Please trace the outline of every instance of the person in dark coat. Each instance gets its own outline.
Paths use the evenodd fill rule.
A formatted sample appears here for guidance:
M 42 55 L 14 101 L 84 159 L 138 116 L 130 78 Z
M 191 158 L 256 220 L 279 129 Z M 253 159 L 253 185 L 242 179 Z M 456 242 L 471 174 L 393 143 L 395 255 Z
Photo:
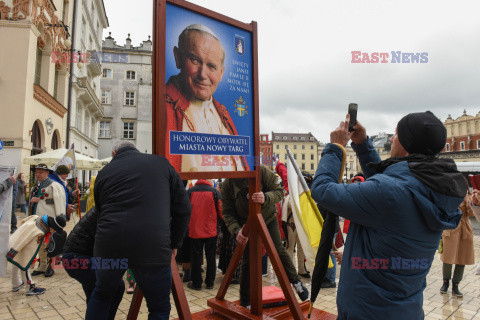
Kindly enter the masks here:
M 441 121 L 429 111 L 407 115 L 399 121 L 395 134 L 391 139 L 392 145 L 389 159 L 382 161 L 363 127 L 358 122 L 352 134 L 348 132 L 349 118 L 331 133 L 331 143 L 324 148 L 312 186 L 312 196 L 322 206 L 333 213 L 351 221 L 344 251 L 337 295 L 338 320 L 377 319 L 402 320 L 424 320 L 423 301 L 423 292 L 426 286 L 426 276 L 430 269 L 443 230 L 456 228 L 462 215 L 458 208 L 466 193 L 468 186 L 452 159 L 441 159 L 437 156 L 444 147 L 446 140 L 446 130 Z M 342 160 L 342 150 L 338 145 L 345 146 L 350 138 L 367 180 L 356 184 L 338 184 Z
M 146 300 L 149 312 L 149 319 L 168 319 L 171 307 L 169 298 L 171 286 L 171 264 L 172 256 L 180 246 L 187 230 L 191 212 L 191 206 L 183 182 L 165 157 L 140 153 L 130 141 L 120 141 L 114 145 L 112 152 L 113 160 L 99 172 L 96 180 L 94 193 L 95 205 L 99 213 L 94 248 L 94 257 L 107 261 L 128 259 L 128 266 L 132 271 L 136 281 Z M 118 288 L 118 281 L 123 277 L 125 270 L 109 268 L 96 269 L 96 285 L 87 306 L 86 319 L 107 319 L 111 300 Z
M 98 263 L 97 259 L 92 263 L 94 244 L 98 218 L 98 214 L 95 207 L 94 207 L 83 216 L 70 233 L 64 247 L 64 252 L 62 256 L 62 263 L 66 272 L 71 277 L 81 283 L 86 299 L 87 305 L 95 287 L 96 277 L 96 267 Z M 114 319 L 119 305 L 122 299 L 125 289 L 125 285 L 121 277 L 118 281 L 118 287 L 111 303 L 107 319 L 112 320 Z M 119 268 L 126 267 L 119 264 Z

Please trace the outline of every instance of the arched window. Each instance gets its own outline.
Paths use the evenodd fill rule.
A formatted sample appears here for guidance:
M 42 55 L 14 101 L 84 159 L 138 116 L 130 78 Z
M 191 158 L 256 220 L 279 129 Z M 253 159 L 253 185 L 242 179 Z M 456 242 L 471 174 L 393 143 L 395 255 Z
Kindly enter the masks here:
M 32 148 L 31 155 L 34 155 L 39 154 L 43 152 L 41 145 L 42 145 L 41 138 L 41 133 L 40 128 L 37 121 L 36 120 L 32 128 L 32 130 L 31 141 L 33 145 Z
M 59 148 L 59 139 L 56 129 L 53 134 L 52 139 L 51 146 L 52 150 L 55 150 Z

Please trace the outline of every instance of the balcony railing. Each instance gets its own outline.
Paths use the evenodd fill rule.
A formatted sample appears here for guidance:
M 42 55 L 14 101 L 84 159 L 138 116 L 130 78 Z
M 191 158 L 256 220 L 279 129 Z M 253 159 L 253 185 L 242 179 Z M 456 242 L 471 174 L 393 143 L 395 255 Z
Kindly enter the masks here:
M 84 78 L 77 78 L 76 84 L 77 82 L 77 84 L 80 89 L 84 89 L 84 94 L 80 96 L 80 98 L 87 101 L 87 103 L 90 102 L 95 106 L 97 110 L 93 110 L 99 112 L 101 116 L 104 116 L 104 109 L 99 100 L 93 89 L 90 85 L 87 79 L 87 77 L 82 77 Z

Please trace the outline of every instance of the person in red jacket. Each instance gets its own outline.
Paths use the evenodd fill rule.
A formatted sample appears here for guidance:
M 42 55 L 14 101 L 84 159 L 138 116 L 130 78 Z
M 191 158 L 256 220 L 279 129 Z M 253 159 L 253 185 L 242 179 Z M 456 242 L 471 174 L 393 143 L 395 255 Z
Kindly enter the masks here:
M 211 181 L 207 180 L 198 180 L 195 185 L 187 191 L 189 196 L 192 207 L 191 219 L 189 225 L 189 236 L 192 240 L 192 261 L 191 272 L 192 282 L 189 282 L 187 286 L 195 290 L 201 290 L 201 286 L 203 281 L 201 271 L 203 253 L 204 249 L 207 263 L 205 283 L 207 289 L 212 289 L 214 285 L 216 270 L 216 254 L 217 232 L 217 217 L 223 218 L 221 212 L 221 196 L 217 189 L 213 187 Z

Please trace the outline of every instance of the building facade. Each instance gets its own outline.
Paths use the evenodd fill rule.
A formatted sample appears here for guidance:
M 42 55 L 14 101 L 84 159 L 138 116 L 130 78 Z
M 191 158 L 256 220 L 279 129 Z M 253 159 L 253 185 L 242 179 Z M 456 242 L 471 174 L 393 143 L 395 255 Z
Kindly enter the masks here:
M 287 161 L 287 146 L 294 157 L 300 169 L 308 172 L 314 175 L 318 162 L 318 140 L 310 133 L 278 133 L 272 132 L 272 155 L 274 155 L 285 164 Z
M 351 146 L 347 146 L 346 148 L 347 156 L 345 167 L 344 175 L 344 179 L 349 180 L 351 180 L 357 173 L 362 172 L 358 159 L 355 152 Z M 322 154 L 324 147 L 325 149 L 326 144 L 322 143 L 318 143 L 318 158 L 320 161 Z
M 140 152 L 152 153 L 152 67 L 151 63 L 152 53 L 152 42 L 149 38 L 138 46 L 133 46 L 129 34 L 125 45 L 121 46 L 116 44 L 115 40 L 109 35 L 103 43 L 102 58 L 101 102 L 105 112 L 99 126 L 99 158 L 110 157 L 113 144 L 120 140 L 129 140 L 135 144 Z
M 103 30 L 109 26 L 108 20 L 105 10 L 103 0 L 77 0 L 74 43 L 72 44 L 74 52 L 80 52 L 79 62 L 73 65 L 72 95 L 70 109 L 69 138 L 69 145 L 74 144 L 75 151 L 92 158 L 98 158 L 98 138 L 100 120 L 104 117 L 104 110 L 100 100 L 100 82 L 102 71 L 100 55 L 102 48 Z M 82 172 L 80 181 L 89 181 L 92 172 Z
M 439 157 L 451 158 L 456 161 L 463 162 L 480 161 L 480 112 L 475 115 L 476 116 L 468 115 L 465 110 L 459 118 L 453 119 L 449 114 L 444 124 L 447 130 L 447 139 L 445 147 Z
M 272 143 L 270 139 L 268 134 L 261 134 L 260 137 L 260 158 L 261 164 L 268 166 L 269 168 L 273 170 L 273 163 L 272 159 L 273 153 Z
M 25 157 L 65 146 L 67 116 L 69 69 L 68 61 L 60 62 L 55 59 L 55 53 L 69 54 L 70 45 L 66 26 L 70 28 L 73 15 L 72 1 L 64 0 L 34 0 L 28 1 L 2 0 L 0 4 L 0 41 L 2 48 L 0 52 L 0 106 L 2 113 L 0 120 L 0 139 L 6 144 L 0 156 L 0 164 L 17 166 L 17 172 L 29 173 L 30 167 L 22 163 Z

